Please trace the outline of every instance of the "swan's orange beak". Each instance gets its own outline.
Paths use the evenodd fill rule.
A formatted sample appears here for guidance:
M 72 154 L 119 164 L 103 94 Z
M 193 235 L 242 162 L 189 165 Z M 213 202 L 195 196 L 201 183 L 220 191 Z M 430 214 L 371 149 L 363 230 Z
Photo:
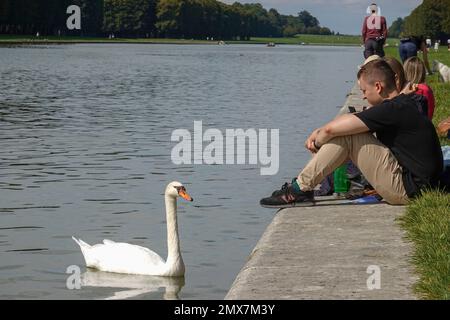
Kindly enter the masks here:
M 178 192 L 179 194 L 179 196 L 188 201 L 193 201 L 193 198 L 186 192 L 187 191 L 183 189 Z

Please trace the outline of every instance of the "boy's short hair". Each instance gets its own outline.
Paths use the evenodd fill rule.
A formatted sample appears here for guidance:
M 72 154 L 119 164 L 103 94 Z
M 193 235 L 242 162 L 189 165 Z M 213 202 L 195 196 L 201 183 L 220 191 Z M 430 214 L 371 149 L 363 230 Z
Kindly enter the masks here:
M 359 71 L 357 76 L 358 80 L 363 76 L 365 81 L 372 85 L 378 81 L 383 83 L 386 90 L 390 92 L 396 89 L 395 74 L 394 72 L 387 62 L 381 59 L 378 59 L 371 61 L 361 67 Z

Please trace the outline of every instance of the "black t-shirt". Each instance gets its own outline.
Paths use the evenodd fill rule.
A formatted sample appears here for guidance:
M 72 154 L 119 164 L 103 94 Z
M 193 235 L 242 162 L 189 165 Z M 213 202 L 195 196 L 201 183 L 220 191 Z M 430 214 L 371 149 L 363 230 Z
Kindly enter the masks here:
M 420 113 L 424 116 L 428 118 L 428 99 L 424 95 L 413 93 L 412 93 L 408 95 L 416 104 L 416 106 Z
M 386 100 L 382 103 L 359 113 L 355 114 L 359 119 L 363 121 L 372 132 L 375 132 L 379 141 L 389 148 L 401 166 L 403 171 L 403 181 L 405 189 L 409 197 L 414 197 L 418 193 L 420 189 L 426 186 L 435 186 L 443 169 L 443 158 L 440 144 L 434 127 L 430 120 L 423 116 L 418 110 L 415 102 L 409 97 L 402 94 L 390 100 Z

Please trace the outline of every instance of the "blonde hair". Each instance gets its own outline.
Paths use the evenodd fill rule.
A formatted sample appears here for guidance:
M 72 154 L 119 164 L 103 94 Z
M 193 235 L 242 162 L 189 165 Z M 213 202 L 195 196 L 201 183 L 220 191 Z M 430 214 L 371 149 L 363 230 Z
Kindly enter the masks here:
M 404 64 L 404 68 L 405 74 L 407 81 L 408 81 L 412 83 L 418 83 L 416 84 L 424 83 L 426 78 L 426 71 L 424 63 L 416 56 L 414 56 L 407 59 Z

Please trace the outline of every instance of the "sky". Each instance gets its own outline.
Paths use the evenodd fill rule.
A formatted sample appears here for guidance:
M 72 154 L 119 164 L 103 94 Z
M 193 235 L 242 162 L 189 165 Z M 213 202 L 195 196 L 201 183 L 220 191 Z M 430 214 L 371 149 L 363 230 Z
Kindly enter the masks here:
M 290 15 L 294 15 L 303 10 L 307 10 L 318 19 L 322 27 L 327 27 L 336 32 L 343 34 L 360 34 L 362 25 L 363 18 L 366 14 L 367 7 L 373 2 L 377 3 L 381 9 L 381 14 L 387 18 L 388 28 L 397 17 L 405 17 L 409 15 L 413 9 L 422 3 L 422 0 L 376 0 L 372 1 L 358 0 L 255 0 L 251 1 L 243 0 L 237 0 L 241 3 L 261 3 L 265 9 L 275 8 L 281 14 Z M 220 0 L 231 5 L 236 0 Z

